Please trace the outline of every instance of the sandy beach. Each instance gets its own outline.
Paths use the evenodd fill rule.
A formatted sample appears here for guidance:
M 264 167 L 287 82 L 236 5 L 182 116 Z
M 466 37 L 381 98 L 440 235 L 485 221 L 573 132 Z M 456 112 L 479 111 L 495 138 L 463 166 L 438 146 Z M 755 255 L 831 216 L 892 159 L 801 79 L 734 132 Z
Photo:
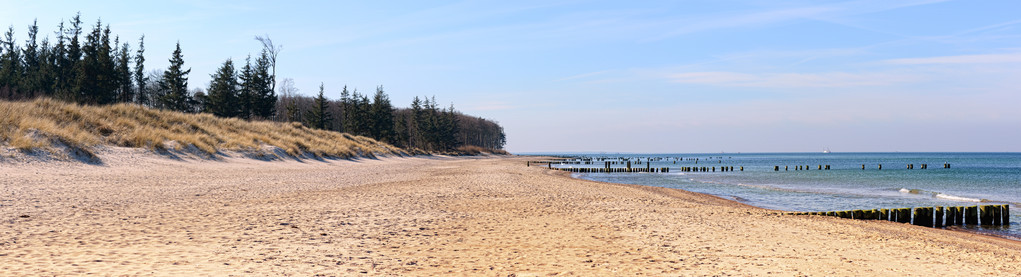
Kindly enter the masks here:
M 66 275 L 309 276 L 424 276 L 447 275 L 509 276 L 739 275 L 882 276 L 980 275 L 1021 276 L 1021 242 L 959 232 L 878 221 L 860 221 L 818 216 L 789 216 L 706 195 L 670 189 L 583 181 L 539 167 L 525 167 L 525 157 L 496 158 L 392 157 L 376 159 L 263 161 L 241 158 L 214 160 L 164 158 L 141 150 L 117 149 L 101 153 L 103 165 L 61 162 L 0 163 L 0 276 Z

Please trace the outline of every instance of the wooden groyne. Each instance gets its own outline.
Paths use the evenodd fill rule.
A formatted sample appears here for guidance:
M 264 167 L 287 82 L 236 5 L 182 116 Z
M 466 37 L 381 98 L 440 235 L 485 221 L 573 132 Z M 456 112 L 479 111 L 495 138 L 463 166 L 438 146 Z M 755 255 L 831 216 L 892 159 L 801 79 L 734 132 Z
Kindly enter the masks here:
M 1010 224 L 1009 205 L 995 205 L 944 207 L 939 206 L 891 209 L 855 210 L 843 211 L 815 212 L 787 213 L 793 215 L 812 215 L 831 216 L 843 218 L 865 220 L 884 220 L 921 226 L 939 228 L 946 226 L 971 225 L 992 226 L 1005 226 Z
M 589 158 L 567 157 L 562 156 L 547 160 L 527 161 L 526 166 L 538 165 L 553 169 L 582 173 L 631 173 L 635 172 L 656 173 L 665 173 L 673 171 L 684 172 L 724 172 L 745 171 L 745 166 L 730 166 L 726 165 L 714 166 L 698 166 L 700 161 L 705 162 L 715 161 L 719 164 L 724 162 L 724 157 L 695 158 L 673 157 L 597 157 Z M 805 164 L 803 165 L 774 165 L 772 168 L 774 172 L 786 171 L 827 171 L 832 169 L 832 165 L 824 164 L 813 165 Z M 654 163 L 669 163 L 676 166 L 680 162 L 693 162 L 697 166 L 650 167 Z M 907 170 L 916 169 L 916 164 L 909 163 L 904 165 Z M 919 163 L 917 169 L 928 169 L 928 163 Z M 861 164 L 859 169 L 864 170 L 868 168 L 866 164 Z M 879 170 L 883 169 L 883 164 L 877 164 L 875 168 Z M 949 169 L 950 163 L 944 163 L 942 168 Z M 601 163 L 604 167 L 594 167 Z

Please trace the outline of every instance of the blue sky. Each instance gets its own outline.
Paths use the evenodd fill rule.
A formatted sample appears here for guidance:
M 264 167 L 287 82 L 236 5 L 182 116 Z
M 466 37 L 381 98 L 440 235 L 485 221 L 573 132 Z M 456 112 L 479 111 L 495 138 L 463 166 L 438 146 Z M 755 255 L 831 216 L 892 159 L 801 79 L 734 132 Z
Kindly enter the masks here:
M 238 61 L 261 48 L 252 37 L 265 34 L 283 46 L 277 71 L 279 79 L 292 78 L 301 94 L 312 95 L 323 81 L 328 97 L 337 98 L 344 84 L 367 93 L 382 84 L 397 106 L 407 106 L 415 95 L 435 95 L 442 104 L 452 103 L 463 112 L 499 121 L 508 135 L 507 149 L 513 152 L 570 151 L 641 152 L 816 152 L 828 147 L 836 152 L 867 151 L 1021 151 L 1021 12 L 1021 1 L 424 1 L 30 1 L 3 1 L 0 24 L 14 26 L 18 39 L 24 41 L 26 27 L 36 18 L 44 34 L 52 34 L 57 24 L 80 11 L 87 27 L 100 18 L 135 49 L 139 35 L 146 34 L 147 69 L 165 68 L 175 42 L 180 40 L 187 66 L 192 67 L 191 87 L 207 87 L 210 75 L 227 57 Z

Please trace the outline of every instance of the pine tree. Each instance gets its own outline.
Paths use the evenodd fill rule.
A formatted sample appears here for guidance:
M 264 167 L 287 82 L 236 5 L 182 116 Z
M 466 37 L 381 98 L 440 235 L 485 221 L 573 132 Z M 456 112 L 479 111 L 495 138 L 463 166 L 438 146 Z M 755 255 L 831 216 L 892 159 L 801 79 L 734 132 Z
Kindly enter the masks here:
M 193 101 L 190 96 L 188 90 L 188 75 L 192 69 L 183 70 L 184 61 L 181 52 L 180 43 L 178 42 L 170 60 L 170 67 L 163 73 L 163 77 L 160 83 L 160 87 L 165 94 L 160 99 L 162 106 L 167 109 L 175 111 L 187 112 L 191 110 L 189 103 Z
M 117 85 L 117 102 L 128 103 L 134 103 L 136 95 L 135 94 L 135 87 L 132 81 L 132 74 L 130 68 L 130 62 L 131 60 L 129 52 L 130 51 L 128 43 L 123 43 L 116 53 L 115 68 L 115 78 Z M 114 41 L 119 42 L 119 38 Z
M 424 147 L 422 144 L 421 129 L 424 124 L 422 120 L 424 117 L 424 112 L 422 108 L 422 102 L 418 96 L 415 96 L 411 104 L 411 112 L 410 119 L 408 124 L 409 132 L 409 147 L 413 147 L 420 148 Z
M 24 74 L 20 86 L 28 97 L 43 94 L 45 90 L 42 86 L 42 78 L 41 74 L 42 66 L 42 52 L 39 47 L 37 39 L 38 35 L 38 28 L 37 21 L 33 21 L 33 24 L 28 27 L 28 38 L 25 43 L 24 49 L 22 50 Z
M 48 38 L 44 38 L 39 47 L 39 68 L 36 72 L 36 79 L 38 83 L 38 89 L 42 96 L 53 96 L 54 91 L 54 87 L 56 83 L 56 72 L 57 68 L 55 66 L 57 52 L 56 47 L 51 47 Z
M 253 93 L 252 98 L 252 112 L 253 116 L 264 119 L 273 117 L 275 114 L 275 109 L 277 98 L 274 91 L 272 81 L 272 76 L 270 72 L 271 61 L 268 53 L 264 50 L 256 60 L 251 77 Z
M 393 108 L 387 95 L 385 94 L 382 86 L 378 86 L 370 108 L 368 118 L 370 121 L 370 133 L 371 137 L 384 142 L 392 143 L 395 141 L 394 134 L 394 127 Z
M 75 89 L 76 83 L 78 79 L 78 73 L 83 54 L 79 40 L 82 30 L 81 25 L 80 12 L 70 21 L 71 27 L 66 30 L 60 27 L 62 35 L 67 41 L 62 57 L 59 62 L 58 81 L 57 96 L 62 99 L 73 102 L 78 102 L 82 100 Z
M 0 90 L 2 90 L 5 97 L 10 98 L 20 98 L 20 95 L 18 86 L 21 81 L 21 64 L 20 49 L 15 45 L 13 25 L 5 33 L 3 41 L 0 41 L 0 67 Z
M 252 104 L 256 98 L 256 83 L 258 83 L 251 62 L 250 55 L 246 59 L 246 64 L 238 74 L 240 90 L 239 91 L 239 97 L 238 101 L 239 113 L 240 118 L 246 119 L 250 119 L 254 109 Z
M 307 112 L 305 117 L 307 125 L 312 128 L 319 129 L 326 129 L 326 126 L 329 126 L 332 119 L 330 114 L 327 109 L 328 101 L 324 95 L 324 85 L 321 83 L 318 95 L 314 100 L 314 105 L 312 109 Z
M 116 99 L 116 90 L 117 86 L 115 72 L 114 60 L 109 38 L 110 30 L 108 26 L 104 29 L 101 22 L 97 21 L 95 28 L 86 38 L 86 42 L 82 47 L 83 60 L 75 68 L 75 79 L 72 91 L 76 102 L 90 104 L 104 104 L 113 103 Z
M 239 87 L 237 79 L 237 74 L 235 70 L 231 59 L 227 59 L 217 72 L 211 75 L 213 79 L 210 84 L 208 91 L 208 101 L 206 104 L 206 111 L 222 117 L 237 117 L 240 112 L 238 105 L 238 93 Z
M 139 48 L 136 52 L 134 59 L 135 67 L 133 76 L 137 88 L 135 92 L 137 93 L 136 102 L 138 104 L 150 106 L 153 104 L 151 95 L 147 88 L 148 79 L 144 71 L 144 35 L 142 35 L 139 40 Z
M 340 116 L 341 126 L 341 130 L 337 131 L 344 132 L 353 133 L 352 131 L 354 127 L 353 120 L 351 116 L 352 112 L 352 102 L 350 93 L 346 85 L 342 88 L 340 104 L 341 112 Z

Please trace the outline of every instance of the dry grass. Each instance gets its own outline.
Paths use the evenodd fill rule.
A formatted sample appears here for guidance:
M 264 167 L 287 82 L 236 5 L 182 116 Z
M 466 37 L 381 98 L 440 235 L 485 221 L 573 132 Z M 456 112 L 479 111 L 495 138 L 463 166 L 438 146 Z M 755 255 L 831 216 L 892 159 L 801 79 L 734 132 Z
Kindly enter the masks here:
M 189 114 L 151 109 L 132 104 L 119 104 L 107 106 L 85 106 L 66 103 L 50 99 L 39 99 L 31 102 L 14 102 L 0 101 L 0 143 L 25 151 L 62 145 L 89 152 L 99 145 L 112 145 L 153 149 L 159 151 L 197 149 L 206 154 L 213 155 L 224 150 L 258 153 L 272 152 L 272 146 L 281 149 L 291 156 L 314 155 L 318 157 L 337 157 L 372 156 L 382 154 L 407 154 L 402 149 L 368 138 L 329 131 L 309 129 L 297 123 L 251 122 L 238 119 L 218 118 L 208 114 Z

